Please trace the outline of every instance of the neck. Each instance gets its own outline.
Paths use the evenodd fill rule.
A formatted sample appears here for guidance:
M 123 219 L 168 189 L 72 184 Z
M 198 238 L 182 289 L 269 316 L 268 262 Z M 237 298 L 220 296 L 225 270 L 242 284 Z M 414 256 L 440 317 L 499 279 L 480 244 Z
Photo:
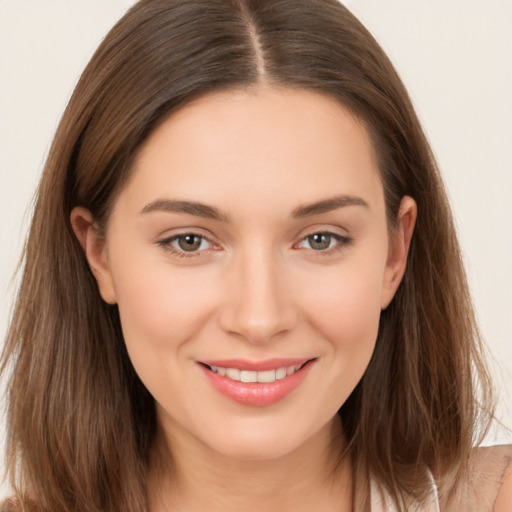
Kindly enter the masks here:
M 191 437 L 162 434 L 155 444 L 150 470 L 149 493 L 150 499 L 149 512 L 166 512 L 176 510 L 191 512 L 207 510 L 211 512 L 227 512 L 244 510 L 244 512 L 294 510 L 294 512 L 321 510 L 325 512 L 351 510 L 352 498 L 351 462 L 348 456 L 343 457 L 343 435 L 339 417 L 332 422 L 292 453 L 270 460 L 247 460 L 226 456 L 210 449 Z

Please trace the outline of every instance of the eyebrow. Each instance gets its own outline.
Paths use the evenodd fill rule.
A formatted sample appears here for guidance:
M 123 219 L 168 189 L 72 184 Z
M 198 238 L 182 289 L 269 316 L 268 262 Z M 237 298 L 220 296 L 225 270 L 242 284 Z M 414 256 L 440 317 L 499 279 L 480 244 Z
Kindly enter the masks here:
M 201 217 L 226 222 L 230 221 L 227 215 L 216 208 L 199 202 L 176 200 L 162 199 L 158 199 L 145 206 L 141 211 L 142 214 L 158 211 L 174 213 L 183 213 Z
M 229 222 L 229 216 L 225 213 L 215 207 L 198 202 L 191 201 L 164 199 L 158 199 L 146 205 L 140 212 L 143 214 L 160 211 L 172 213 L 182 213 L 225 222 Z M 342 195 L 299 206 L 293 210 L 291 216 L 294 218 L 301 218 L 320 214 L 332 211 L 342 207 L 353 206 L 360 206 L 368 208 L 368 203 L 359 197 L 346 195 Z
M 312 216 L 332 211 L 342 207 L 353 206 L 360 206 L 368 208 L 368 203 L 360 197 L 347 195 L 341 195 L 316 202 L 299 206 L 293 210 L 292 217 L 297 218 Z

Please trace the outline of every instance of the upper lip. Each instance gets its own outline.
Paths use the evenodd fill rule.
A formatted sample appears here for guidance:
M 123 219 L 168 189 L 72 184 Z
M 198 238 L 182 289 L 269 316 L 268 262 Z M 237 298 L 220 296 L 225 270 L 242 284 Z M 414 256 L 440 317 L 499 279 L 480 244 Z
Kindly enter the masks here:
M 280 368 L 300 365 L 301 366 L 314 358 L 309 358 L 275 358 L 258 361 L 254 361 L 243 359 L 202 360 L 198 362 L 211 367 L 234 368 L 241 370 L 254 371 L 261 371 L 272 370 Z

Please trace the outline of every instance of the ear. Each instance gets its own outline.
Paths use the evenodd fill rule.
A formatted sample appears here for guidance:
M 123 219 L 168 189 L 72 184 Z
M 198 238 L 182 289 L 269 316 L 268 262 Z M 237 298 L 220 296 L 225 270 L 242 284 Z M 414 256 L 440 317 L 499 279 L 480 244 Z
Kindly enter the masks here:
M 406 267 L 408 253 L 414 229 L 417 216 L 417 206 L 415 200 L 408 196 L 404 196 L 401 201 L 395 229 L 390 241 L 390 246 L 384 275 L 381 300 L 381 308 L 384 309 L 390 304 L 403 277 Z
M 99 290 L 102 297 L 108 304 L 115 304 L 117 300 L 109 267 L 104 238 L 99 234 L 92 215 L 88 210 L 82 207 L 75 207 L 71 213 L 70 219 L 73 230 L 84 252 L 90 268 L 98 284 Z

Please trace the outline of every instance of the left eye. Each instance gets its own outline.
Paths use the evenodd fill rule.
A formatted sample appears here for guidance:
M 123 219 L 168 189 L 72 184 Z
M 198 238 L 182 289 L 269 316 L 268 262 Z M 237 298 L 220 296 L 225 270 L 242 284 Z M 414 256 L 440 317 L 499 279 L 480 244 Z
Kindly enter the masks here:
M 336 235 L 332 233 L 315 233 L 306 237 L 300 242 L 299 247 L 304 248 L 311 249 L 315 251 L 325 251 L 332 248 L 338 244 L 343 241 L 343 237 Z
M 205 237 L 191 233 L 176 236 L 168 240 L 167 242 L 170 246 L 176 250 L 185 252 L 190 253 L 201 251 L 209 248 L 211 244 Z

